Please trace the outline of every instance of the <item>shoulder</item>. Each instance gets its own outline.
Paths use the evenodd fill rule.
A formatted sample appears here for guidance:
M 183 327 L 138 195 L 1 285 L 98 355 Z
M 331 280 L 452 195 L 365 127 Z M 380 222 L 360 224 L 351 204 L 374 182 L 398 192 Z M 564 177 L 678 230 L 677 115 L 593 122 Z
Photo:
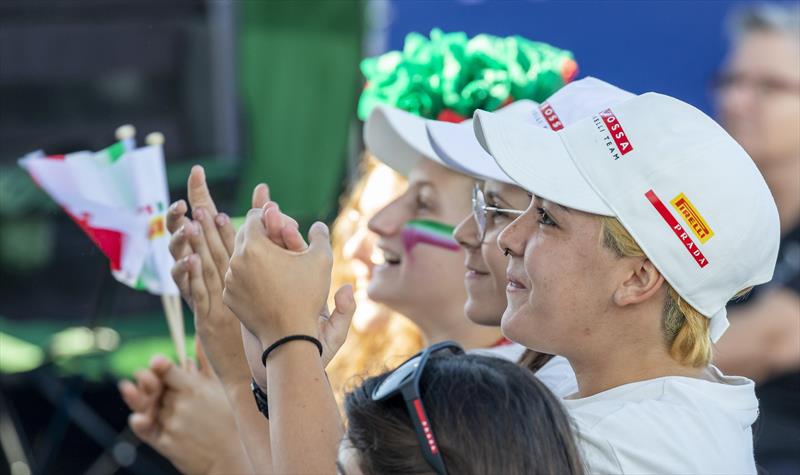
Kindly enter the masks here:
M 586 453 L 590 471 L 595 471 L 591 465 L 593 460 L 599 461 L 601 472 L 612 463 L 619 463 L 619 472 L 655 473 L 662 472 L 749 472 L 754 466 L 752 451 L 752 433 L 750 427 L 757 416 L 757 403 L 751 387 L 745 382 L 737 387 L 717 382 L 668 377 L 622 386 L 589 398 L 565 402 L 574 423 L 581 445 Z

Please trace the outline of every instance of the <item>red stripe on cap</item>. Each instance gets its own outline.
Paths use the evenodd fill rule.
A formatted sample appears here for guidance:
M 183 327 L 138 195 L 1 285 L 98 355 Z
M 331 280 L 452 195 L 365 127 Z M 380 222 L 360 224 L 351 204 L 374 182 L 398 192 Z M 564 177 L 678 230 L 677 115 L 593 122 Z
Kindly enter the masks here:
M 430 427 L 430 424 L 426 416 L 425 412 L 419 399 L 415 399 L 413 402 L 416 412 L 424 433 L 429 448 L 432 454 L 438 454 L 438 447 Z
M 688 234 L 685 229 L 681 226 L 652 189 L 644 194 L 650 202 L 655 208 L 680 240 L 690 254 L 701 268 L 703 268 L 708 265 L 708 261 Z
M 545 119 L 549 127 L 554 131 L 560 130 L 564 128 L 563 124 L 553 108 L 549 103 L 545 102 L 540 105 L 539 109 L 542 115 Z
M 608 129 L 611 136 L 620 152 L 622 156 L 634 149 L 620 123 L 610 108 L 599 113 L 600 116 Z

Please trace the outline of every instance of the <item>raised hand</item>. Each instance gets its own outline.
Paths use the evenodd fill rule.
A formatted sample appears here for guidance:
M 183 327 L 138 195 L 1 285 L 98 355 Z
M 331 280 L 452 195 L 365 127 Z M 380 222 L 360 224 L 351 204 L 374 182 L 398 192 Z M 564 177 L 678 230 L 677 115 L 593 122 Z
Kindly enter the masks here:
M 202 354 L 202 350 L 198 349 L 199 367 L 178 368 L 162 356 L 153 357 L 149 369 L 138 372 L 136 377 L 138 384 L 123 380 L 119 386 L 123 399 L 133 412 L 129 417 L 129 425 L 137 436 L 168 459 L 183 473 L 198 474 L 246 473 L 250 469 L 246 456 L 235 434 L 236 429 L 232 414 L 221 385 L 213 375 Z
M 279 210 L 269 207 L 263 211 L 255 209 L 249 212 L 246 223 L 237 235 L 235 250 L 225 282 L 225 302 L 234 312 L 247 329 L 256 336 L 262 345 L 268 345 L 283 336 L 297 333 L 311 335 L 319 335 L 320 308 L 324 308 L 329 290 L 332 257 L 327 226 L 316 222 L 309 232 L 310 247 L 300 252 L 285 250 L 273 242 L 279 234 L 285 242 L 300 237 L 291 235 L 293 230 L 286 227 L 275 229 Z M 348 286 L 340 291 L 339 301 L 342 305 L 333 321 L 331 328 L 339 329 L 340 318 L 349 319 L 352 315 L 349 304 L 352 300 L 352 289 Z

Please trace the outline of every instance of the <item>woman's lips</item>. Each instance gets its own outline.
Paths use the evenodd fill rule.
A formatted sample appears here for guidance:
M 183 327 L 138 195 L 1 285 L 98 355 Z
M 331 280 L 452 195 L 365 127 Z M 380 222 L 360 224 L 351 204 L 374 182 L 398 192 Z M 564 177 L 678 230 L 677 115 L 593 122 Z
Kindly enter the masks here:
M 513 274 L 507 273 L 507 285 L 506 290 L 509 292 L 517 292 L 527 290 L 527 287 L 521 283 L 520 279 L 516 278 Z

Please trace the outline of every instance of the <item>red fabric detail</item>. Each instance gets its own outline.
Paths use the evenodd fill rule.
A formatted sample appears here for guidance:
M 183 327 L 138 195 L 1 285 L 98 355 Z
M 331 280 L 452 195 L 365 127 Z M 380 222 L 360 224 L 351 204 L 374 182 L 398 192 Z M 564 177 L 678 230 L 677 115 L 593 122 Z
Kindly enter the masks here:
M 77 217 L 65 209 L 65 211 L 78 225 L 100 249 L 110 262 L 111 269 L 115 271 L 121 270 L 121 259 L 123 240 L 123 234 L 117 231 L 101 228 L 96 228 L 88 225 L 90 216 L 86 213 L 81 217 Z
M 489 348 L 493 348 L 500 347 L 512 344 L 514 343 L 506 337 L 501 337 L 501 338 L 489 347 Z
M 55 160 L 63 160 L 65 159 L 65 155 L 61 154 L 58 154 L 54 155 L 49 155 L 44 158 Z
M 462 122 L 467 119 L 467 118 L 457 113 L 451 109 L 443 109 L 439 114 L 436 119 L 437 120 L 441 121 L 454 123 L 458 123 Z
M 564 63 L 562 67 L 562 79 L 565 85 L 574 80 L 578 73 L 579 69 L 578 64 L 572 59 L 567 59 Z

